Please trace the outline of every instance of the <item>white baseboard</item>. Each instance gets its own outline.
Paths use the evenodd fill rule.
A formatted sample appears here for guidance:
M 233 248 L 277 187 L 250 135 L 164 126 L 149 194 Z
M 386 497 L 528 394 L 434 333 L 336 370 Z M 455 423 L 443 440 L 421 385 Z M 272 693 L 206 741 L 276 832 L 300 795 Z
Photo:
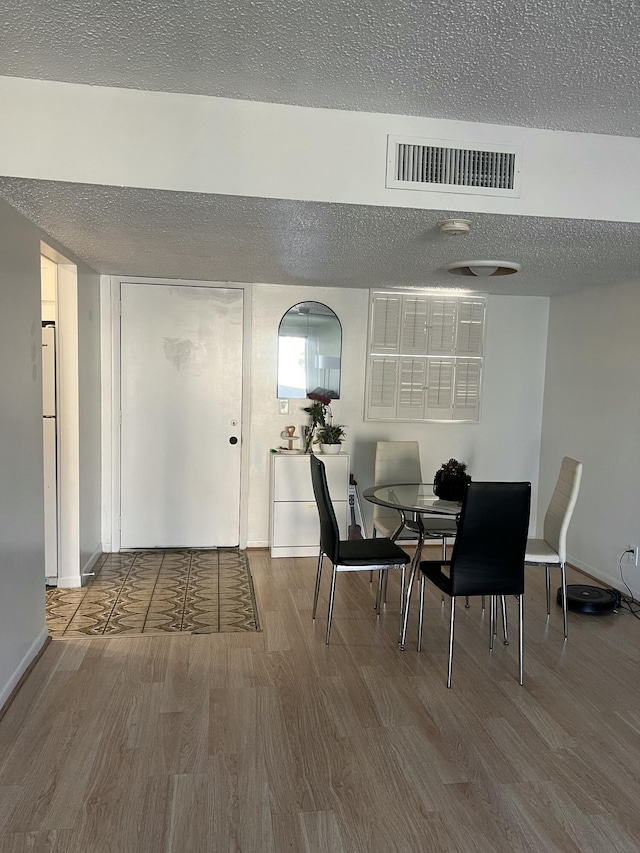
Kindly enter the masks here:
M 615 589 L 621 592 L 623 596 L 628 596 L 630 589 L 635 599 L 640 599 L 640 589 L 636 579 L 632 577 L 632 570 L 637 571 L 636 567 L 631 565 L 623 564 L 624 582 L 622 579 L 619 572 L 608 572 L 600 568 L 591 566 L 583 561 L 573 560 L 569 554 L 567 557 L 567 563 L 594 578 L 609 588 Z M 625 583 L 629 586 L 627 590 Z
M 247 549 L 264 549 L 269 547 L 269 540 L 254 540 L 252 541 L 248 541 L 246 545 Z
M 45 626 L 41 632 L 32 644 L 12 674 L 9 680 L 0 690 L 0 708 L 3 708 L 5 704 L 9 699 L 13 691 L 32 662 L 40 652 L 48 638 L 48 632 Z
M 89 577 L 93 576 L 92 570 L 98 560 L 101 556 L 103 552 L 101 543 L 96 548 L 91 556 L 84 565 L 81 570 L 81 575 L 83 579 Z
M 82 580 L 80 576 L 73 574 L 75 575 L 63 576 L 58 576 L 57 583 L 57 588 L 78 588 L 82 586 Z
M 77 588 L 82 586 L 91 580 L 93 576 L 92 570 L 96 563 L 99 559 L 103 552 L 102 544 L 100 542 L 80 570 L 80 575 L 59 576 L 57 580 L 57 586 L 61 588 Z

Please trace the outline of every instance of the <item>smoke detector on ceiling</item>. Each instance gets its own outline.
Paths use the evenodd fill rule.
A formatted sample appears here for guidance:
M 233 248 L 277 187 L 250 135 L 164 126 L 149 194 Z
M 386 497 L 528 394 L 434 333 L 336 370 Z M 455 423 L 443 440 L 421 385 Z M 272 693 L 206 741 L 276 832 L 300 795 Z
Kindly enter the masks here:
M 487 277 L 503 275 L 510 275 L 516 273 L 521 269 L 520 264 L 511 262 L 492 260 L 475 260 L 471 261 L 455 262 L 445 266 L 444 269 L 453 274 L 482 277 Z
M 439 224 L 439 230 L 442 235 L 447 236 L 458 236 L 467 235 L 470 230 L 470 221 L 463 219 L 448 219 L 450 220 L 445 220 Z

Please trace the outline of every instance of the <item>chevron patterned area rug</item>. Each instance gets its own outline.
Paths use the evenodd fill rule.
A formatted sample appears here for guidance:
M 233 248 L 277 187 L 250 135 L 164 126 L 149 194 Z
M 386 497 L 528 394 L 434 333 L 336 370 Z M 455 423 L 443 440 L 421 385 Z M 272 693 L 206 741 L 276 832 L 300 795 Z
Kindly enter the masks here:
M 215 633 L 260 630 L 253 583 L 247 553 L 238 549 L 217 549 L 213 550 L 142 550 L 103 555 L 96 568 L 96 576 L 92 583 L 79 589 L 47 588 L 46 611 L 47 627 L 52 638 L 111 637 L 172 634 L 178 632 L 199 633 Z

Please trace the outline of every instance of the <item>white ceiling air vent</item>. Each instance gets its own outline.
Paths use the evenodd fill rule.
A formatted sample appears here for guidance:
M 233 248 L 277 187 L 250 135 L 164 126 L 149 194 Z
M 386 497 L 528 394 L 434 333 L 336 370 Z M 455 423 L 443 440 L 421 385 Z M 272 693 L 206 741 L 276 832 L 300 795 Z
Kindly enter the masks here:
M 509 197 L 519 197 L 520 161 L 521 151 L 515 147 L 466 143 L 454 143 L 450 141 L 411 138 L 388 135 L 386 188 L 478 195 L 487 195 Z

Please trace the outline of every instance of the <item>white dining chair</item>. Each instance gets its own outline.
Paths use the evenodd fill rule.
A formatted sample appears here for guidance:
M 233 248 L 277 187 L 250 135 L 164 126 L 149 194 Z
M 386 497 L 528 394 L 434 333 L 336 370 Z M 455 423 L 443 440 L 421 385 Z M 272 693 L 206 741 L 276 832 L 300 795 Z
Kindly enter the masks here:
M 564 640 L 568 639 L 568 626 L 566 584 L 566 542 L 567 532 L 576 503 L 580 486 L 582 473 L 582 463 L 565 456 L 562 461 L 560 471 L 555 488 L 545 515 L 543 527 L 543 539 L 527 539 L 525 564 L 546 566 L 546 590 L 547 618 L 550 617 L 551 602 L 550 581 L 550 566 L 559 566 L 561 571 L 562 597 Z
M 418 441 L 377 441 L 376 446 L 374 473 L 374 486 L 382 486 L 392 484 L 418 484 L 422 482 L 422 476 Z M 400 533 L 413 534 L 415 538 L 418 534 L 417 523 L 412 519 L 407 519 L 404 514 L 390 508 L 376 505 L 373 512 L 374 534 L 391 538 L 402 524 Z M 433 539 L 443 539 L 443 554 L 446 559 L 446 546 L 447 538 L 455 536 L 456 530 L 456 519 L 434 518 L 422 518 L 425 537 Z

